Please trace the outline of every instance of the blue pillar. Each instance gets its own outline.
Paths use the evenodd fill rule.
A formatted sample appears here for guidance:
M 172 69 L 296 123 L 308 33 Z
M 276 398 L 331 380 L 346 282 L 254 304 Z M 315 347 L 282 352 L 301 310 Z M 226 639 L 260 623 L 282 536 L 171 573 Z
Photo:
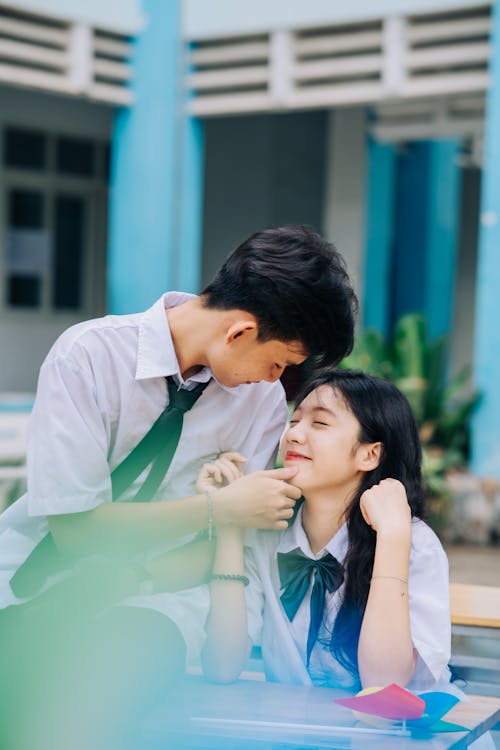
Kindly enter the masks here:
M 392 325 L 405 313 L 418 311 L 423 313 L 425 305 L 425 276 L 427 233 L 427 218 L 429 174 L 428 144 L 424 142 L 416 142 L 410 144 L 404 152 L 399 155 L 397 173 L 397 190 L 394 263 L 394 287 L 391 319 Z
M 460 144 L 454 140 L 411 143 L 408 151 L 399 158 L 398 169 L 397 210 L 395 239 L 393 323 L 406 312 L 422 312 L 426 316 L 430 338 L 446 334 L 450 331 L 453 307 L 459 213 L 460 170 L 457 157 Z
M 113 129 L 110 198 L 108 276 L 108 310 L 113 313 L 127 313 L 146 309 L 164 291 L 183 285 L 186 291 L 198 291 L 200 260 L 201 193 L 202 149 L 201 124 L 196 124 L 187 117 L 183 87 L 182 50 L 180 30 L 180 0 L 143 0 L 143 12 L 147 23 L 135 42 L 133 61 L 133 106 L 117 110 Z
M 498 137 L 500 130 L 500 1 L 496 0 L 493 10 L 493 26 L 491 39 L 492 53 L 490 64 L 490 78 L 486 114 L 484 164 L 481 197 L 481 220 L 479 234 L 479 258 L 478 265 L 474 371 L 476 387 L 482 396 L 480 407 L 473 421 L 471 468 L 478 475 L 500 478 L 500 274 L 500 141 Z
M 191 293 L 196 293 L 200 292 L 201 276 L 201 257 L 203 213 L 204 157 L 204 126 L 202 120 L 187 116 L 181 117 L 181 177 L 179 189 L 179 208 L 178 212 L 179 222 L 177 236 L 178 245 L 177 262 L 175 280 L 176 288 Z
M 394 237 L 395 185 L 396 151 L 393 144 L 382 144 L 370 138 L 368 145 L 366 236 L 363 309 L 363 324 L 365 328 L 374 328 L 387 337 L 389 335 L 390 313 L 392 254 Z
M 432 340 L 451 331 L 457 259 L 458 236 L 460 224 L 460 199 L 461 173 L 459 163 L 460 142 L 452 139 L 444 141 L 435 141 L 429 144 L 429 174 L 426 281 L 425 308 L 428 325 L 428 333 Z

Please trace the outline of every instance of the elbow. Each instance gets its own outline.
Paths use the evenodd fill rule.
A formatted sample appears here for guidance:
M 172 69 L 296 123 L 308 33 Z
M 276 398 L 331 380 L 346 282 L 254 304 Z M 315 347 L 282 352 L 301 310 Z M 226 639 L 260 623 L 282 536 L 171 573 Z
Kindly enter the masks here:
M 387 663 L 378 663 L 359 665 L 359 673 L 362 689 L 373 687 L 382 687 L 394 683 L 404 688 L 411 680 L 415 671 L 416 663 L 415 654 L 410 658 L 401 660 L 398 664 L 391 665 Z
M 219 684 L 229 684 L 236 681 L 241 673 L 243 666 L 238 659 L 211 655 L 204 652 L 202 655 L 202 668 L 204 676 L 208 681 Z
M 216 664 L 207 662 L 204 660 L 202 665 L 204 677 L 210 682 L 218 684 L 229 684 L 235 682 L 238 678 L 241 672 L 241 668 L 236 668 L 234 665 L 218 663 Z
M 214 670 L 204 670 L 204 675 L 207 681 L 218 684 L 230 684 L 234 682 L 238 679 L 240 672 L 233 670 L 216 669 Z

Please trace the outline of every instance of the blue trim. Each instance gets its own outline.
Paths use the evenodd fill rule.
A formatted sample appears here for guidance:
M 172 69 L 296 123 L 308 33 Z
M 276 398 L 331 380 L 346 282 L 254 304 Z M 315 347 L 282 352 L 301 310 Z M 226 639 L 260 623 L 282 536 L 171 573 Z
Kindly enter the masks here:
M 431 340 L 446 334 L 451 330 L 456 272 L 458 235 L 460 223 L 459 204 L 461 180 L 461 170 L 459 165 L 460 141 L 455 140 L 433 141 L 429 146 L 428 220 L 427 225 L 426 260 L 425 308 L 428 324 L 428 332 Z
M 460 169 L 458 162 L 460 142 L 455 140 L 414 142 L 398 159 L 397 215 L 396 219 L 394 265 L 394 303 L 392 311 L 392 324 L 407 312 L 421 312 L 426 315 L 430 339 L 449 333 L 452 321 L 459 213 Z
M 423 312 L 425 307 L 425 285 L 427 254 L 428 203 L 429 181 L 429 144 L 425 142 L 412 142 L 406 151 L 399 155 L 397 174 L 397 197 L 393 278 L 394 282 L 394 294 L 391 318 L 392 325 L 403 315 L 409 312 Z
M 132 87 L 134 98 L 133 107 L 116 111 L 113 133 L 110 196 L 108 283 L 108 308 L 111 313 L 127 313 L 145 309 L 167 289 L 173 286 L 172 254 L 175 247 L 176 150 L 178 131 L 178 73 L 180 42 L 180 0 L 143 0 L 143 10 L 148 22 L 136 41 L 133 56 L 134 77 Z
M 480 407 L 473 421 L 471 468 L 478 475 L 500 478 L 500 275 L 500 140 L 498 136 L 500 129 L 500 0 L 495 1 L 493 11 L 493 26 L 491 39 L 492 55 L 490 65 L 490 85 L 488 93 L 485 129 L 485 146 L 481 196 L 481 218 L 479 234 L 479 247 L 474 370 L 476 386 L 482 396 Z
M 365 261 L 363 309 L 363 323 L 365 328 L 375 328 L 385 336 L 389 336 L 390 316 L 391 276 L 394 222 L 396 154 L 394 144 L 381 144 L 371 138 L 368 143 L 368 171 Z
M 181 169 L 179 194 L 178 261 L 176 272 L 176 288 L 192 293 L 198 293 L 200 289 L 202 270 L 203 193 L 204 181 L 204 124 L 200 119 L 184 116 L 181 120 Z

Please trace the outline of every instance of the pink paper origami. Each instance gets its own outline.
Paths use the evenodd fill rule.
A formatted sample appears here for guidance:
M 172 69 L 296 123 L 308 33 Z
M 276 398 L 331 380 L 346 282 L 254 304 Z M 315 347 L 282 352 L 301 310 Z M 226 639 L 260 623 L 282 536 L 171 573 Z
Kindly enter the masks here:
M 346 698 L 336 699 L 334 702 L 357 711 L 397 721 L 411 720 L 421 718 L 427 705 L 424 700 L 396 684 L 392 684 L 374 693 Z

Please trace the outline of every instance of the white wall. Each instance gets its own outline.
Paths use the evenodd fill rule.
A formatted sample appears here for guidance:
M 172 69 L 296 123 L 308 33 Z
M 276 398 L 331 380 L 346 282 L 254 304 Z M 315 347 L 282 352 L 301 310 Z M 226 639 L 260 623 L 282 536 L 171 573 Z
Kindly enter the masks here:
M 141 11 L 141 0 L 11 0 L 8 5 L 18 9 L 68 20 L 79 20 L 103 28 L 107 28 L 124 33 L 135 33 L 143 26 L 144 20 Z M 163 3 L 171 0 L 158 0 Z
M 237 34 L 246 34 L 282 28 L 289 28 L 330 24 L 402 14 L 425 12 L 434 12 L 444 9 L 484 5 L 484 0 L 377 0 L 357 0 L 353 3 L 346 3 L 339 0 L 260 0 L 249 2 L 242 0 L 183 0 L 183 37 L 197 39 Z
M 360 108 L 340 109 L 329 112 L 327 135 L 325 185 L 323 209 L 323 231 L 326 237 L 336 245 L 345 258 L 357 292 L 363 287 L 365 251 L 365 192 L 367 155 L 366 140 L 366 109 Z M 360 314 L 362 304 L 360 298 Z

